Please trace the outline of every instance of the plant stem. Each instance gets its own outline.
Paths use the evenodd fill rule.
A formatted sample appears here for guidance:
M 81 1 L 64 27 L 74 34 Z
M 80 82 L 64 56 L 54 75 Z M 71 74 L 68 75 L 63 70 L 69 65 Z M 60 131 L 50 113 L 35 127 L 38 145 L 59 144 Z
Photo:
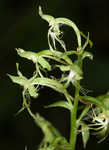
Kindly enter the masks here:
M 73 108 L 71 112 L 71 125 L 70 129 L 71 127 L 70 132 L 70 143 L 72 146 L 72 150 L 75 150 L 76 143 L 77 137 L 77 127 L 78 129 L 77 122 L 77 116 L 78 104 L 78 100 L 80 88 L 78 87 L 76 87 L 75 90 L 75 95 Z M 77 62 L 76 62 L 78 66 L 82 69 L 82 54 L 78 56 Z M 80 84 L 80 81 L 78 81 L 78 84 Z
M 77 99 L 79 95 L 79 90 L 77 87 L 75 90 L 75 96 L 73 108 L 71 112 L 71 125 L 70 129 L 71 127 L 70 132 L 70 143 L 72 146 L 72 150 L 75 150 L 76 143 L 77 137 L 77 125 L 76 120 L 77 116 L 78 104 L 78 99 Z
M 73 108 L 70 115 L 71 115 L 71 120 L 70 135 L 70 143 L 72 146 L 72 150 L 75 150 L 76 143 L 77 137 L 77 127 L 78 129 L 77 122 L 77 116 L 78 104 L 78 100 L 80 88 L 78 87 L 76 87 L 75 90 L 75 95 Z M 82 54 L 78 56 L 77 62 L 76 62 L 78 66 L 82 69 Z M 80 81 L 78 81 L 78 84 L 80 84 Z

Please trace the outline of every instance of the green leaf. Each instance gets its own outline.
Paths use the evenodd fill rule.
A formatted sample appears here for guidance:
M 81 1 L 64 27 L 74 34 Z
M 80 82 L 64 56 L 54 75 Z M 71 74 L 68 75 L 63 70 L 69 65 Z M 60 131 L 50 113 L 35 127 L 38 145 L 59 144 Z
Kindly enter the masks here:
M 93 104 L 97 105 L 102 108 L 104 109 L 108 109 L 107 108 L 102 101 L 101 101 L 97 98 L 96 98 L 89 96 L 80 96 L 78 97 L 84 101 L 89 102 Z
M 60 102 L 56 102 L 47 106 L 44 107 L 46 108 L 57 107 L 61 107 L 65 108 L 69 110 L 72 110 L 73 105 L 70 104 L 66 101 L 58 101 Z
M 36 124 L 40 127 L 44 135 L 44 139 L 46 143 L 47 141 L 49 143 L 53 142 L 53 141 L 56 137 L 60 137 L 61 135 L 59 131 L 51 124 L 53 123 L 51 123 L 47 120 L 41 116 L 37 113 L 35 116 L 34 120 Z
M 64 139 L 66 138 L 61 136 L 56 138 L 55 139 L 49 147 L 50 149 L 50 150 L 54 149 L 52 150 L 72 150 L 72 145 L 68 143 L 66 139 Z
M 41 85 L 49 87 L 55 90 L 56 91 L 61 92 L 59 93 L 67 94 L 67 90 L 66 89 L 61 83 L 56 80 L 51 79 L 44 77 L 40 77 L 42 78 L 35 78 L 32 82 L 33 85 Z
M 89 135 L 89 127 L 84 123 L 82 123 L 82 130 L 81 128 L 82 132 L 82 136 L 83 144 L 84 148 L 86 148 L 86 145 L 88 141 L 90 133 Z
M 91 106 L 90 105 L 86 105 L 82 112 L 81 113 L 77 121 L 79 127 L 79 124 L 84 116 L 86 115 L 89 110 Z

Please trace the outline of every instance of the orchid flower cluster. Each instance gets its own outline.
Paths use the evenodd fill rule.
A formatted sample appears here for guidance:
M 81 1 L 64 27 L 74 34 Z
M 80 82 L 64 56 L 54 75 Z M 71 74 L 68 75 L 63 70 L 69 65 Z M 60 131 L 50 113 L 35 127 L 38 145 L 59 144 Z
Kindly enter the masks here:
M 91 133 L 99 137 L 99 142 L 103 141 L 108 135 L 109 131 L 109 93 L 103 96 L 95 97 L 88 96 L 85 89 L 81 85 L 81 81 L 83 78 L 83 72 L 82 68 L 83 64 L 83 60 L 87 57 L 92 60 L 94 56 L 89 52 L 85 50 L 88 45 L 92 47 L 93 43 L 89 39 L 89 32 L 87 36 L 86 36 L 79 30 L 75 23 L 70 20 L 66 18 L 55 18 L 52 16 L 44 14 L 41 7 L 39 5 L 39 13 L 40 17 L 49 23 L 48 36 L 48 49 L 43 50 L 35 52 L 23 50 L 22 48 L 16 48 L 17 53 L 20 57 L 28 59 L 34 63 L 35 70 L 31 78 L 29 79 L 23 75 L 19 69 L 19 65 L 20 64 L 16 63 L 17 71 L 17 76 L 8 75 L 12 82 L 18 84 L 23 87 L 22 95 L 23 101 L 22 107 L 18 113 L 26 109 L 35 122 L 42 130 L 44 136 L 37 150 L 75 150 L 76 148 L 77 135 L 81 133 L 84 148 L 85 148 Z M 37 99 L 39 95 L 40 91 L 40 86 L 52 88 L 54 90 L 64 95 L 64 99 L 62 101 L 56 100 L 58 101 L 45 107 L 47 108 L 58 107 L 62 107 L 66 109 L 70 112 L 71 121 L 70 122 L 70 130 L 69 139 L 66 139 L 50 122 L 45 119 L 38 113 L 34 114 L 31 109 L 31 98 Z M 71 27 L 74 31 L 77 38 L 77 49 L 71 50 L 67 49 L 66 45 L 62 38 L 62 33 L 60 26 L 64 25 Z M 58 70 L 61 75 L 60 77 L 56 77 L 54 72 L 54 76 L 51 76 L 50 73 L 54 68 Z M 58 50 L 57 42 L 63 50 Z M 85 38 L 85 42 L 82 46 L 82 38 Z M 73 60 L 72 55 L 76 55 L 76 60 Z M 78 110 L 80 111 L 78 116 Z

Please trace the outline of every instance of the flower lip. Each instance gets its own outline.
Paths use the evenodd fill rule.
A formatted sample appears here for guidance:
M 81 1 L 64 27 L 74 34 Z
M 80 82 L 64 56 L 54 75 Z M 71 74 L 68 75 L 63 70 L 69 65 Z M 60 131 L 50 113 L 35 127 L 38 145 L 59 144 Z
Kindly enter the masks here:
M 72 79 L 72 77 L 73 79 L 76 74 L 75 72 L 71 70 L 68 76 L 68 80 L 71 81 Z

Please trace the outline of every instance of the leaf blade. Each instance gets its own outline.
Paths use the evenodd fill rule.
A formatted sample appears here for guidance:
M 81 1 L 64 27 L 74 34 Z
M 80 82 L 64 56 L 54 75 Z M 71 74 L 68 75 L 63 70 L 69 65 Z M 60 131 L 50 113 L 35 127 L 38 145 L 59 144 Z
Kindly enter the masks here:
M 66 94 L 67 92 L 66 88 L 59 82 L 57 80 L 51 79 L 44 77 L 39 78 L 41 77 L 37 78 L 35 78 L 32 82 L 33 85 L 37 84 L 35 85 L 41 85 L 49 87 L 55 90 L 56 91 L 60 92 L 61 93 Z
M 107 108 L 102 101 L 101 101 L 97 98 L 96 98 L 89 96 L 80 96 L 78 97 L 84 101 L 86 101 L 99 106 L 100 107 L 104 109 L 108 109 Z
M 58 107 L 62 107 L 69 110 L 72 110 L 73 105 L 72 107 L 71 104 L 70 104 L 66 101 L 58 101 L 60 102 L 56 102 L 47 106 L 45 106 L 45 108 Z
M 86 145 L 88 141 L 90 133 L 89 135 L 89 127 L 84 123 L 82 123 L 82 135 L 83 145 L 85 149 L 86 147 Z

